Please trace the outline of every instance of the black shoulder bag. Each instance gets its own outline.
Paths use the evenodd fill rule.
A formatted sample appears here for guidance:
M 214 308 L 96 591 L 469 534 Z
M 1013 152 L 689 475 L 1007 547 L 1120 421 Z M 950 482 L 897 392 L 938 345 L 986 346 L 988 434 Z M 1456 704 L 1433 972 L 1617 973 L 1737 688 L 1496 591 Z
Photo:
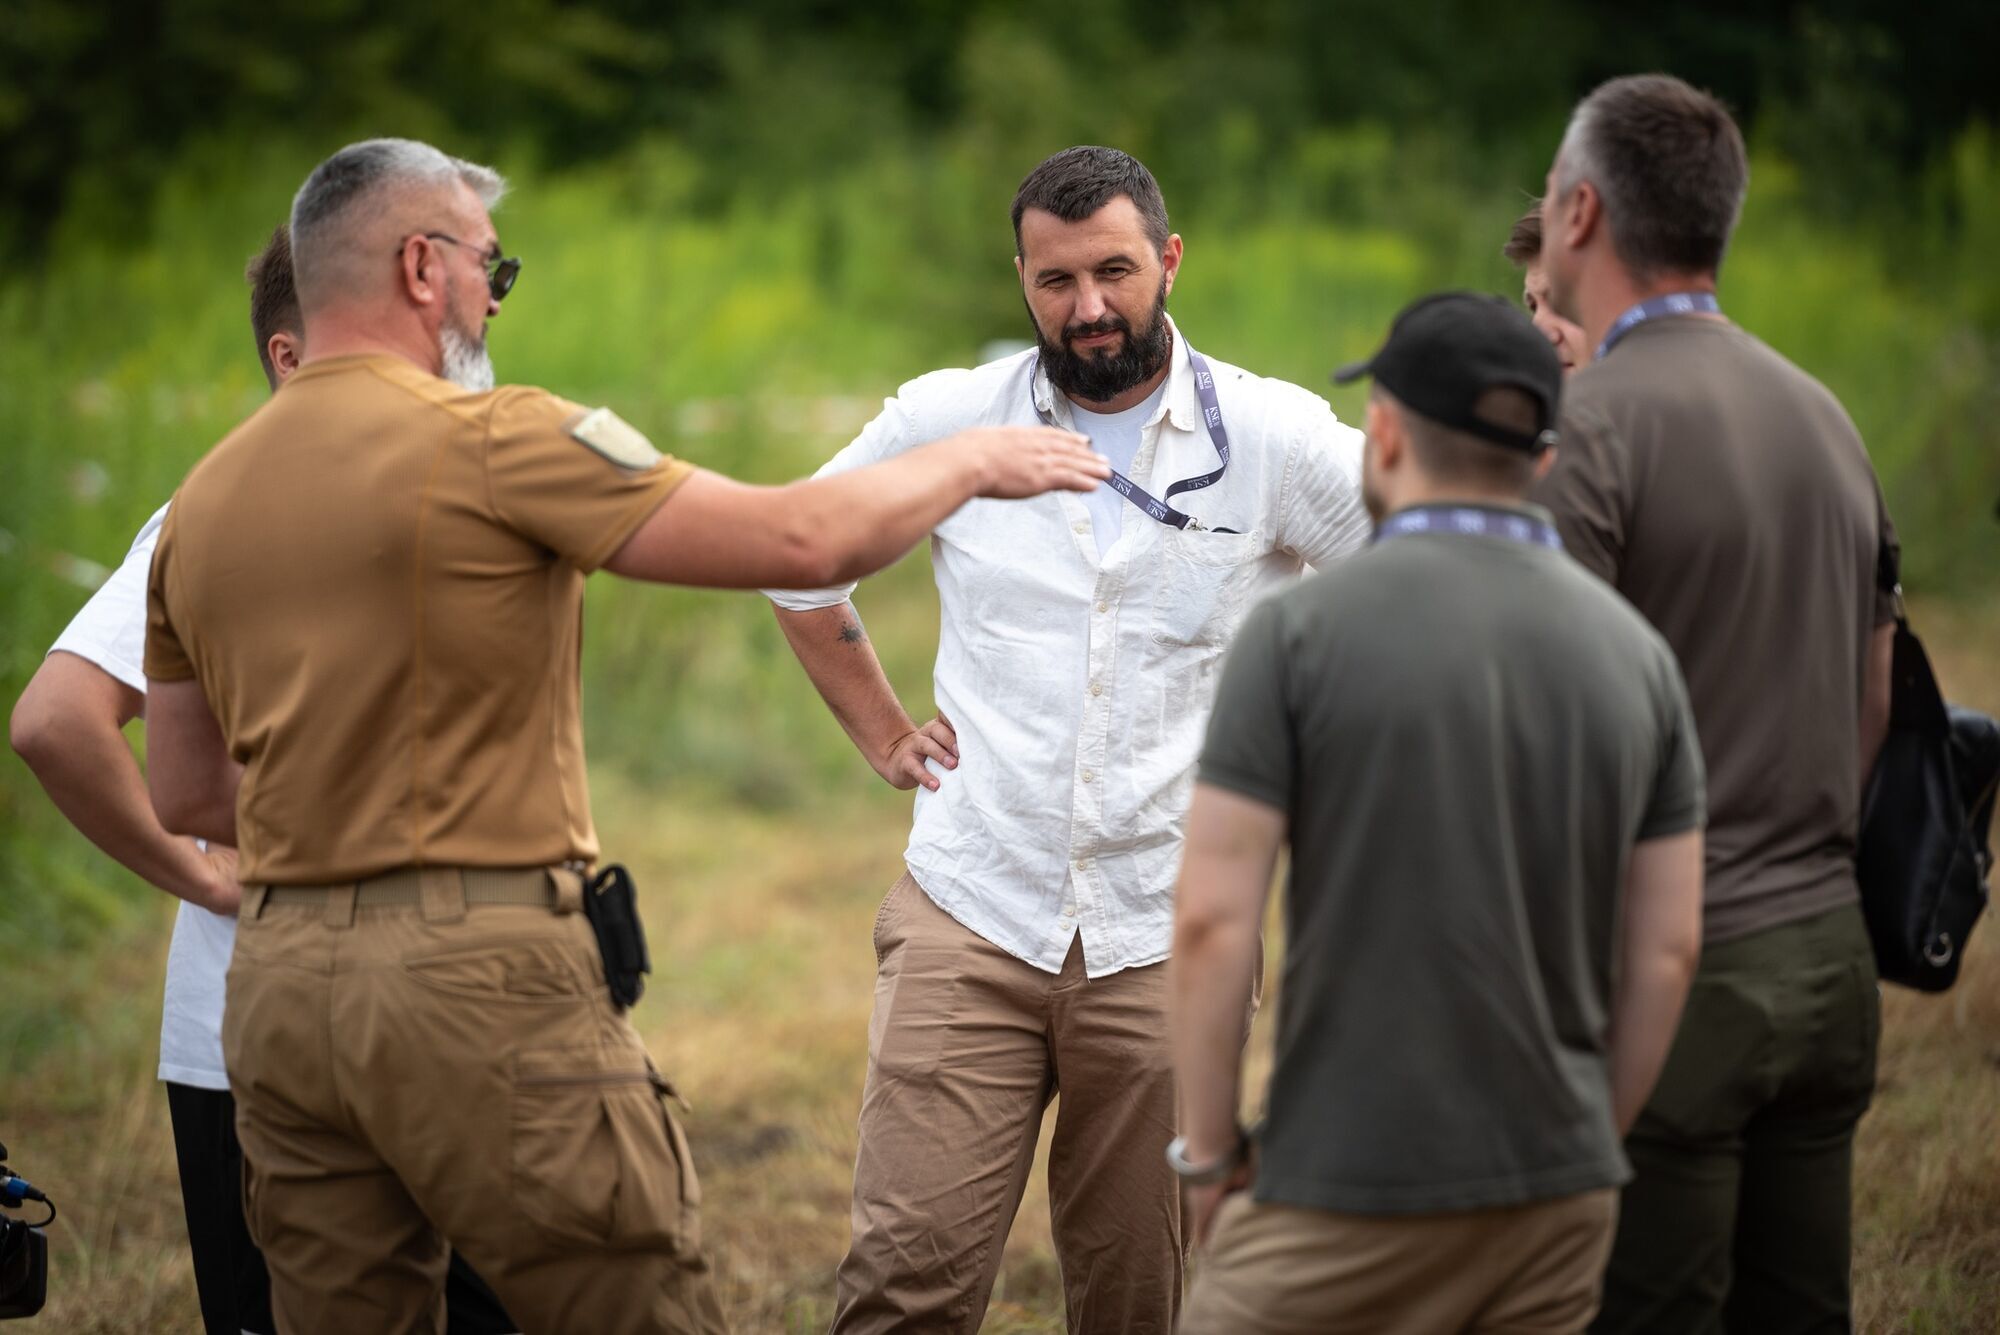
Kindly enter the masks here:
M 1862 905 L 1881 978 L 1923 991 L 1946 991 L 1957 978 L 1966 938 L 1989 899 L 1985 881 L 1993 862 L 1989 835 L 2000 778 L 2000 724 L 1979 712 L 1945 703 L 1924 649 L 1904 618 L 1898 589 L 1889 729 L 1864 795 L 1856 864 Z

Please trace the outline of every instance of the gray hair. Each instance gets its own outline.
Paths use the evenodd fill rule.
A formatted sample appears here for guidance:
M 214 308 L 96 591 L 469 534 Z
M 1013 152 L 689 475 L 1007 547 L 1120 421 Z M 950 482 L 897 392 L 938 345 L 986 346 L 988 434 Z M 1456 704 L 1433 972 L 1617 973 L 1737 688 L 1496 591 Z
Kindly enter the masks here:
M 1581 181 L 1589 181 L 1599 194 L 1616 253 L 1640 277 L 1660 273 L 1712 273 L 1720 267 L 1747 192 L 1748 160 L 1741 134 L 1726 108 L 1714 97 L 1670 76 L 1655 74 L 1618 78 L 1601 85 L 1576 106 L 1558 152 L 1555 186 L 1558 197 L 1567 197 Z
M 289 219 L 294 265 L 302 295 L 309 295 L 331 269 L 336 268 L 348 243 L 370 222 L 382 216 L 394 195 L 413 190 L 445 190 L 461 182 L 470 188 L 488 210 L 496 208 L 506 191 L 506 181 L 492 168 L 453 157 L 426 143 L 401 138 L 379 138 L 348 145 L 317 165 L 296 194 Z

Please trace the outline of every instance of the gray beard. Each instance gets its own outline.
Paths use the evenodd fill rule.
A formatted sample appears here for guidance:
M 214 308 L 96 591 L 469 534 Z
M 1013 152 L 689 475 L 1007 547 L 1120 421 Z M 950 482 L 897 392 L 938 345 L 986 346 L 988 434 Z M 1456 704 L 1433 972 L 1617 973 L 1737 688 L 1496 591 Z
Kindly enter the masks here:
M 485 392 L 495 388 L 495 374 L 491 359 L 483 339 L 475 341 L 447 322 L 440 330 L 440 349 L 442 365 L 442 378 L 468 391 Z

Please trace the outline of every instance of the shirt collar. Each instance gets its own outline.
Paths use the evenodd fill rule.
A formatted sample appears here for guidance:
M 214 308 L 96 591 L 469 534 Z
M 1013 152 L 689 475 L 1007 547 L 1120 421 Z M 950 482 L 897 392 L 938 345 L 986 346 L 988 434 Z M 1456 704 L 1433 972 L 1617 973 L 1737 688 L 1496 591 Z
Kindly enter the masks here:
M 1195 386 L 1186 346 L 1172 317 L 1168 316 L 1167 321 L 1172 340 L 1168 361 L 1169 370 L 1159 408 L 1142 426 L 1149 429 L 1162 416 L 1168 416 L 1180 430 L 1192 432 L 1202 429 L 1204 419 Z M 1072 423 L 1069 400 L 1052 386 L 1046 371 L 1037 358 L 1030 392 L 1038 408 L 1055 420 L 1067 424 Z

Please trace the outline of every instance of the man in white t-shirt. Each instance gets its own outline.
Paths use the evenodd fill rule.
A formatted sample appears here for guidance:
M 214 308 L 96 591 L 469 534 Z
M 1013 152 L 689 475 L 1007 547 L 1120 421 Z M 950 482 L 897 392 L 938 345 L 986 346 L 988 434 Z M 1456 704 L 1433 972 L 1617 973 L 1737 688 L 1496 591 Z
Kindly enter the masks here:
M 208 1335 L 274 1335 L 267 1271 L 242 1217 L 240 1152 L 220 1039 L 225 979 L 235 938 L 235 916 L 241 895 L 234 850 L 168 834 L 155 815 L 143 776 L 121 730 L 144 710 L 147 585 L 153 551 L 167 507 L 163 505 L 142 527 L 121 564 L 60 635 L 13 710 L 9 738 L 63 814 L 99 848 L 142 878 L 181 900 L 169 951 L 162 1017 L 159 1074 L 167 1093 L 200 1306 Z M 281 226 L 249 266 L 252 325 L 265 375 L 274 391 L 299 364 L 303 336 L 287 231 Z M 516 1329 L 492 1293 L 456 1256 L 447 1283 L 448 1335 L 496 1335 Z
M 1370 531 L 1359 488 L 1361 438 L 1310 391 L 1200 356 L 1165 311 L 1184 251 L 1150 171 L 1117 149 L 1078 146 L 1050 157 L 1024 179 L 1013 205 L 1018 271 L 1038 348 L 970 370 L 941 370 L 908 383 L 822 474 L 868 466 L 965 427 L 1050 423 L 1083 432 L 1118 472 L 1094 492 L 1000 507 L 975 501 L 938 526 L 931 542 L 942 624 L 934 681 L 939 716 L 919 727 L 901 707 L 848 600 L 854 586 L 771 593 L 788 640 L 843 727 L 886 781 L 918 790 L 906 868 L 876 917 L 877 981 L 853 1195 L 851 1249 L 838 1270 L 835 1335 L 974 1331 L 980 1324 L 1051 1100 L 1060 1093 L 1049 1166 L 1052 1227 L 1071 1332 L 1168 1335 L 1179 1307 L 1186 1254 L 1177 1181 L 1165 1156 L 1176 1125 L 1165 1021 L 1165 971 L 1184 818 L 1217 667 L 1240 619 L 1260 596 L 1361 546 Z

